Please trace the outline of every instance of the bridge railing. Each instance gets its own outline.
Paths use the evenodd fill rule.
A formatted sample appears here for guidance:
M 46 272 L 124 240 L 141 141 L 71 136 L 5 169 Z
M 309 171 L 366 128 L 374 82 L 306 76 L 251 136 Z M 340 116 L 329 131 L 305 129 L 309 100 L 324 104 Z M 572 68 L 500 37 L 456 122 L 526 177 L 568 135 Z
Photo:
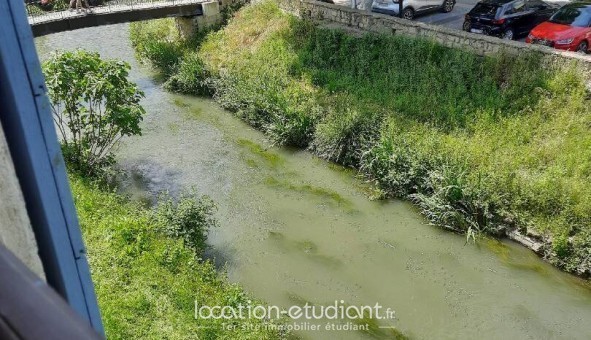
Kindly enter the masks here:
M 37 23 L 60 20 L 68 19 L 81 16 L 90 15 L 97 15 L 115 12 L 132 11 L 138 9 L 143 9 L 158 8 L 191 4 L 196 4 L 204 2 L 204 0 L 116 0 L 106 1 L 97 6 L 92 6 L 93 0 L 86 0 L 90 4 L 90 8 L 85 8 L 80 12 L 75 9 L 69 9 L 66 2 L 71 0 L 53 0 L 56 4 L 53 9 L 47 11 L 47 5 L 43 10 L 43 6 L 38 2 L 29 2 L 26 6 L 29 24 L 33 25 Z M 86 4 L 85 0 L 80 0 L 84 8 Z M 74 8 L 76 1 L 78 0 L 74 0 Z

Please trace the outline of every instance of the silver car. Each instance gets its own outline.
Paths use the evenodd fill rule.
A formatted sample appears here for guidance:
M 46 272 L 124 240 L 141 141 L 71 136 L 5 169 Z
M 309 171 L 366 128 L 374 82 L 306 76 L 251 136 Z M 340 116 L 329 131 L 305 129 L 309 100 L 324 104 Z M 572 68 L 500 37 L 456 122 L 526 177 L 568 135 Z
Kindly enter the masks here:
M 456 0 L 402 0 L 403 14 L 403 18 L 411 20 L 416 16 L 422 14 L 435 11 L 441 11 L 445 13 L 451 12 L 455 6 Z M 372 11 L 380 13 L 398 16 L 399 14 L 399 0 L 373 0 L 372 7 Z

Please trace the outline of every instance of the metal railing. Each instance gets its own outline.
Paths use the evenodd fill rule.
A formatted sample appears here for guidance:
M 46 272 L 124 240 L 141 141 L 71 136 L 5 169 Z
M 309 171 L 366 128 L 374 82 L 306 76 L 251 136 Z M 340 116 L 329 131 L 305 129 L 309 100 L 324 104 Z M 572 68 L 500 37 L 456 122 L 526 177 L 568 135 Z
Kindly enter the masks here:
M 91 6 L 81 11 L 65 8 L 64 10 L 61 2 L 62 8 L 47 10 L 47 5 L 44 10 L 42 5 L 37 2 L 31 2 L 26 4 L 27 13 L 29 24 L 33 25 L 50 21 L 63 20 L 83 16 L 98 15 L 117 12 L 131 11 L 145 9 L 161 8 L 203 3 L 206 0 L 113 0 L 104 2 L 99 6 Z M 81 0 L 83 6 L 86 4 L 85 0 Z M 67 0 L 53 0 L 62 2 Z M 89 4 L 93 1 L 86 0 Z

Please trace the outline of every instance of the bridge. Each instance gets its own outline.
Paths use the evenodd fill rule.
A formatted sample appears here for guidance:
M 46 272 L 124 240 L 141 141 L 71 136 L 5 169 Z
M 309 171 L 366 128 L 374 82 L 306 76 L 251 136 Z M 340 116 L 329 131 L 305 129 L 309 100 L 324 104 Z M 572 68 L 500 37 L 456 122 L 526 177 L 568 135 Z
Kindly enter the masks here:
M 169 17 L 189 17 L 219 15 L 219 5 L 216 1 L 204 0 L 116 0 L 108 1 L 103 5 L 91 8 L 91 12 L 86 13 L 66 10 L 45 12 L 31 5 L 27 6 L 28 18 L 34 37 L 82 28 L 162 18 Z

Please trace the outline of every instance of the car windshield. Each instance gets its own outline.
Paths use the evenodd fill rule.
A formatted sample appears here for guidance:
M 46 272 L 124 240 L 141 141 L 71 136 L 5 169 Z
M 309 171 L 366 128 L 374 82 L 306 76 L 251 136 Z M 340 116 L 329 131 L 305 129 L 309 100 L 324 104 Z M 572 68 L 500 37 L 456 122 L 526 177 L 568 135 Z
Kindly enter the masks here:
M 472 14 L 477 14 L 483 16 L 489 16 L 493 17 L 496 16 L 499 6 L 483 3 L 479 3 L 471 10 Z
M 578 27 L 586 27 L 590 25 L 591 19 L 591 12 L 590 7 L 576 6 L 565 6 L 553 15 L 549 20 L 549 22 Z

